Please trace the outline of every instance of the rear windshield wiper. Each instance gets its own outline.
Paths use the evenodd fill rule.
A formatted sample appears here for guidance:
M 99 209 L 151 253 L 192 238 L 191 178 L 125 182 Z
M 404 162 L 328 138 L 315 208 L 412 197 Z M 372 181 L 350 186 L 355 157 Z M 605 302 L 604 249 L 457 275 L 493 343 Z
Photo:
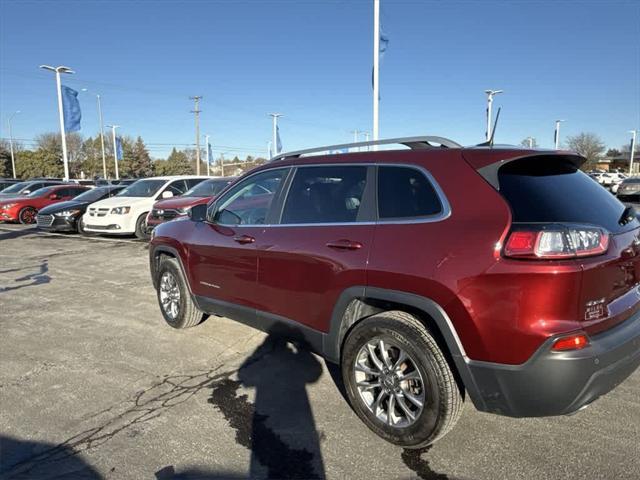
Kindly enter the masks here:
M 623 212 L 619 220 L 618 221 L 619 225 L 623 226 L 629 223 L 634 220 L 637 216 L 637 213 L 634 207 L 630 206 L 627 206 Z

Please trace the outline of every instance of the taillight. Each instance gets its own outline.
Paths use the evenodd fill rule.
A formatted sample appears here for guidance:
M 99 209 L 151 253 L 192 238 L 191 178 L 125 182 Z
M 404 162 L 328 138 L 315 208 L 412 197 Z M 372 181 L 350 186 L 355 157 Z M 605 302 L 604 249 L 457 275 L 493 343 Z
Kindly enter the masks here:
M 579 350 L 584 348 L 589 345 L 589 341 L 588 337 L 584 334 L 577 334 L 569 336 L 560 338 L 554 342 L 552 347 L 552 351 L 562 351 Z
M 510 233 L 504 248 L 504 256 L 518 258 L 545 259 L 563 259 L 599 255 L 606 252 L 609 244 L 609 234 L 601 228 L 588 226 L 560 225 L 554 225 L 519 226 Z

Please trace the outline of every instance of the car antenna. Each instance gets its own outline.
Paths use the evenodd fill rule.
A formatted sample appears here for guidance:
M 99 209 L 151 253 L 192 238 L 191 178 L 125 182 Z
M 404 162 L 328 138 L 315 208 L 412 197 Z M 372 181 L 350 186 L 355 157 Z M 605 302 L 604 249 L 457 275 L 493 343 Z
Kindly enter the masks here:
M 487 146 L 492 147 L 494 143 L 494 138 L 500 114 L 501 108 L 499 106 L 496 116 L 491 133 L 491 136 L 489 140 L 485 142 L 479 144 L 476 146 L 482 147 Z

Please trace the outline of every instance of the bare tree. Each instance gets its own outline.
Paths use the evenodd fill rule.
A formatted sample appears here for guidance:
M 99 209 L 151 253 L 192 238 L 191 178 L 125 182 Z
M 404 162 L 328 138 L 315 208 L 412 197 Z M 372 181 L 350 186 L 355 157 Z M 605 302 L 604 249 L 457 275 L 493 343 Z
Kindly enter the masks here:
M 569 149 L 574 151 L 585 157 L 588 160 L 582 168 L 589 169 L 595 167 L 596 163 L 600 160 L 605 150 L 605 145 L 597 135 L 593 133 L 580 133 L 580 134 L 568 137 L 566 142 Z

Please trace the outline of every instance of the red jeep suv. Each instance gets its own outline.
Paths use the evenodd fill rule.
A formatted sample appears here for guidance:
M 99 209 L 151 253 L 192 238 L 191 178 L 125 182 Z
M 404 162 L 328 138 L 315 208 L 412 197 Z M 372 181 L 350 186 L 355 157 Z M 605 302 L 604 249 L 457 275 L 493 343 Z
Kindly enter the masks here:
M 150 248 L 151 273 L 163 317 L 175 329 L 196 326 L 208 314 L 222 315 L 272 333 L 283 333 L 340 366 L 351 407 L 370 429 L 388 441 L 412 449 L 433 443 L 455 425 L 467 396 L 478 410 L 515 417 L 553 416 L 575 412 L 616 387 L 640 365 L 640 224 L 633 212 L 578 169 L 586 159 L 574 153 L 499 147 L 467 147 L 440 137 L 417 137 L 374 142 L 404 144 L 408 149 L 321 155 L 308 154 L 336 150 L 339 146 L 283 154 L 228 186 L 212 203 L 192 208 L 189 218 L 157 226 Z

